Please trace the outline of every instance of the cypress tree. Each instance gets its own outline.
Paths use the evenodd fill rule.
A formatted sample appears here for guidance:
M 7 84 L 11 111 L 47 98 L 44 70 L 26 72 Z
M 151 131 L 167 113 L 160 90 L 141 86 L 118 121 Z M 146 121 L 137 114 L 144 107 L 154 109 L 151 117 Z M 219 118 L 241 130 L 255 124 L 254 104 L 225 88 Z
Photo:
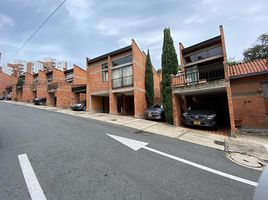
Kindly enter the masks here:
M 170 32 L 170 28 L 165 28 L 164 31 L 164 36 L 162 52 L 162 73 L 161 92 L 164 110 L 165 111 L 166 119 L 169 124 L 173 124 L 173 120 L 172 101 L 171 91 L 172 92 L 170 77 L 171 74 L 177 74 L 178 70 L 178 60 L 176 52 Z
M 151 62 L 149 50 L 147 52 L 146 64 L 145 77 L 145 83 L 146 95 L 147 107 L 149 107 L 153 106 L 154 102 L 154 86 L 153 71 L 152 67 L 153 67 Z

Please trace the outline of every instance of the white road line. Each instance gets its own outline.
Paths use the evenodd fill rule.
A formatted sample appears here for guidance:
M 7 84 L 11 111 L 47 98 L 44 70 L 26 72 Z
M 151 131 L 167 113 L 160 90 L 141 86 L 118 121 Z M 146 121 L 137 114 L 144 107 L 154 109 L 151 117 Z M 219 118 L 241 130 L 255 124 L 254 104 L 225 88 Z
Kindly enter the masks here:
M 241 182 L 246 184 L 251 185 L 256 187 L 258 183 L 245 179 L 232 175 L 216 170 L 199 164 L 183 159 L 166 153 L 153 149 L 149 147 L 145 146 L 146 147 L 141 147 L 143 148 L 153 152 L 164 156 L 172 159 L 192 166 L 209 172 L 212 173 L 228 178 L 236 181 Z
M 32 200 L 46 200 L 46 198 L 40 185 L 36 176 L 29 160 L 26 154 L 20 154 L 22 155 L 18 155 L 18 157 L 22 171 L 26 184 Z
M 143 148 L 144 149 L 151 151 L 158 154 L 172 159 L 183 163 L 200 169 L 204 170 L 208 172 L 213 173 L 220 176 L 230 179 L 256 187 L 258 184 L 258 183 L 245 179 L 229 174 L 210 168 L 181 158 L 165 153 L 149 147 L 147 147 L 148 143 L 123 137 L 107 134 L 109 136 L 122 143 L 123 144 L 136 151 Z

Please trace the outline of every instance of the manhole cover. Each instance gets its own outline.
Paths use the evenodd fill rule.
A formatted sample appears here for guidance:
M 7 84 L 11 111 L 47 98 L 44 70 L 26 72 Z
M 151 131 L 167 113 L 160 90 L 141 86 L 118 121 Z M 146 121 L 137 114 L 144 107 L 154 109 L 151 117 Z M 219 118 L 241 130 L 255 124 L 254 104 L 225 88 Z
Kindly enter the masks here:
M 243 166 L 251 168 L 260 169 L 265 165 L 264 161 L 254 156 L 249 155 L 245 154 L 236 153 L 232 153 L 227 157 L 236 163 Z
M 111 119 L 111 121 L 117 121 L 117 119 Z

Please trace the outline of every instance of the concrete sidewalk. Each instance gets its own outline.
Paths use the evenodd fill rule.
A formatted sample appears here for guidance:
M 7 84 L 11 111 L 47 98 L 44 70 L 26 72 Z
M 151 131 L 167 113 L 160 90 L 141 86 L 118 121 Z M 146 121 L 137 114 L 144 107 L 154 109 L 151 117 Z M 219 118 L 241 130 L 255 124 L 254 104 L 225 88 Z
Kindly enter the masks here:
M 152 134 L 156 134 L 166 136 L 193 143 L 217 149 L 228 152 L 239 152 L 245 154 L 253 155 L 258 157 L 264 160 L 268 160 L 268 137 L 264 137 L 243 136 L 239 136 L 239 134 L 237 138 L 231 138 L 227 136 L 222 135 L 214 134 L 209 131 L 205 131 L 180 127 L 169 125 L 165 123 L 140 119 L 129 116 L 114 115 L 105 113 L 92 113 L 81 111 L 74 111 L 67 109 L 62 109 L 53 107 L 41 106 L 36 106 L 32 104 L 28 103 L 9 101 L 5 102 L 12 103 L 18 105 L 22 105 L 62 113 L 100 121 L 132 128 L 137 129 L 137 133 L 139 133 L 147 135 Z

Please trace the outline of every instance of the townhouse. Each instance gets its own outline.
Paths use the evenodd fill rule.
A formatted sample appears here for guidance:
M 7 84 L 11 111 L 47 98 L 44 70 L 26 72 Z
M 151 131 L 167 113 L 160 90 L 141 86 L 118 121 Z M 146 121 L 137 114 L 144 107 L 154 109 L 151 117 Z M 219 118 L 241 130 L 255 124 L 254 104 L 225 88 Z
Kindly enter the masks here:
M 11 75 L 9 75 L 3 72 L 2 67 L 0 67 L 0 96 L 5 96 L 11 92 L 12 90 L 12 79 Z
M 134 40 L 132 40 L 130 45 L 112 52 L 102 55 L 92 59 L 87 58 L 87 74 L 88 78 L 87 83 L 87 110 L 91 112 L 99 112 L 115 114 L 129 115 L 133 115 L 136 117 L 143 117 L 145 111 L 147 107 L 145 93 L 145 70 L 146 54 L 140 50 L 138 46 Z M 160 99 L 160 86 L 159 77 L 155 70 L 154 70 L 155 99 L 159 101 Z
M 209 109 L 216 109 L 219 114 L 219 120 L 221 128 L 230 129 L 232 133 L 235 133 L 235 128 L 232 103 L 231 92 L 228 74 L 227 58 L 225 44 L 223 28 L 224 27 L 220 26 L 220 34 L 217 36 L 185 48 L 181 43 L 179 44 L 180 52 L 181 71 L 179 74 L 171 76 L 172 88 L 173 112 L 174 124 L 179 126 L 182 125 L 182 114 L 197 103 L 202 105 L 205 109 L 209 107 Z M 194 119 L 202 125 L 201 115 L 199 119 Z

